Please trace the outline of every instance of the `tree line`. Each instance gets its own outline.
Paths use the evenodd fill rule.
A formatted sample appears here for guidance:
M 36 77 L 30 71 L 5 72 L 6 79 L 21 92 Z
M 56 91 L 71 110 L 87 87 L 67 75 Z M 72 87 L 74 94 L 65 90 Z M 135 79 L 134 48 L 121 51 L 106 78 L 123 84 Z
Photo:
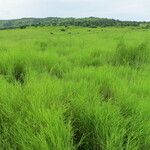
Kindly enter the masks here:
M 51 17 L 47 18 L 25 18 L 13 20 L 0 20 L 0 29 L 10 29 L 19 28 L 23 29 L 29 26 L 35 26 L 33 27 L 44 26 L 76 26 L 89 27 L 93 28 L 100 27 L 119 26 L 121 27 L 130 26 L 136 27 L 149 28 L 150 26 L 150 22 L 146 22 L 128 21 L 122 21 L 113 19 L 101 18 L 92 17 L 86 18 L 62 18 L 54 17 Z

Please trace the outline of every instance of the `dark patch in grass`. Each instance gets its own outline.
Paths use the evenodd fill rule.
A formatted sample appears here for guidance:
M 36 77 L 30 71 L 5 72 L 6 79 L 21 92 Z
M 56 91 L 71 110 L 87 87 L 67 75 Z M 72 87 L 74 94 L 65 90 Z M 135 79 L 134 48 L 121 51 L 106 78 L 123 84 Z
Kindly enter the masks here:
M 0 75 L 2 75 L 6 76 L 7 74 L 7 69 L 1 66 L 0 69 Z
M 65 25 L 65 28 L 69 28 L 69 26 Z
M 44 42 L 40 42 L 40 49 L 41 51 L 45 51 L 47 48 L 48 44 Z
M 84 144 L 79 145 L 77 144 L 80 143 L 81 138 L 82 140 L 83 134 L 84 133 L 79 132 L 81 131 L 77 129 L 75 133 L 74 132 L 73 142 L 74 140 L 74 145 L 78 145 L 77 147 L 77 150 L 84 150 L 85 149 L 84 146 L 85 148 Z
M 110 100 L 114 99 L 115 95 L 114 97 L 114 93 L 110 86 L 106 83 L 103 83 L 100 89 L 100 95 L 102 96 L 102 100 L 105 102 L 109 102 Z
M 92 58 L 88 64 L 88 66 L 98 67 L 102 65 L 99 57 L 94 57 L 96 58 Z
M 61 29 L 60 30 L 60 31 L 65 32 L 67 30 L 63 28 Z
M 99 146 L 94 145 L 93 138 L 94 140 L 94 132 L 90 131 L 93 129 L 94 129 L 94 127 L 88 128 L 85 126 L 83 124 L 79 123 L 76 122 L 76 124 L 81 124 L 81 125 L 79 128 L 79 125 L 77 125 L 78 127 L 75 128 L 77 129 L 74 133 L 74 137 L 73 142 L 74 140 L 74 145 L 78 145 L 77 148 L 77 150 L 88 150 L 86 149 L 90 150 L 93 150 L 93 146 L 94 147 L 98 148 L 96 149 L 99 150 L 98 147 Z M 82 127 L 81 127 L 82 125 L 84 126 Z
M 24 65 L 20 64 L 15 64 L 13 70 L 12 71 L 12 75 L 13 77 L 16 81 L 22 83 L 20 84 L 24 84 L 25 80 L 25 75 L 26 73 Z
M 63 78 L 63 74 L 64 74 L 63 70 L 58 66 L 55 66 L 51 68 L 50 73 L 51 75 L 55 76 L 60 79 Z

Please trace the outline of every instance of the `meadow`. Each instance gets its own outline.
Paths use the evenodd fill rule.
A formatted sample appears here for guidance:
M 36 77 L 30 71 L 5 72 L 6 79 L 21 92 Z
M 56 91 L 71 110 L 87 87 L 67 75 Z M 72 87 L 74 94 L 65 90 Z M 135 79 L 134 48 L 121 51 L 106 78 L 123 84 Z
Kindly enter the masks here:
M 0 31 L 0 150 L 150 150 L 150 56 L 150 30 L 130 27 L 118 28 L 113 27 L 101 28 L 65 27 L 29 27 L 25 29 L 4 30 Z

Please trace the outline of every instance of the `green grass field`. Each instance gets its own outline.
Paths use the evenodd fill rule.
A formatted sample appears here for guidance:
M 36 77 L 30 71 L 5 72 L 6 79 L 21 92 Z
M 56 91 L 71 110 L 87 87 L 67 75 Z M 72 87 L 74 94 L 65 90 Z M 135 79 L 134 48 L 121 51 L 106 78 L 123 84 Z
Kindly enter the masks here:
M 96 28 L 92 29 L 88 28 L 74 27 L 65 28 L 65 32 L 61 29 L 64 27 L 40 27 L 32 28 L 0 31 L 0 150 L 150 150 L 150 45 L 149 41 L 150 37 L 150 30 L 146 30 L 133 28 Z

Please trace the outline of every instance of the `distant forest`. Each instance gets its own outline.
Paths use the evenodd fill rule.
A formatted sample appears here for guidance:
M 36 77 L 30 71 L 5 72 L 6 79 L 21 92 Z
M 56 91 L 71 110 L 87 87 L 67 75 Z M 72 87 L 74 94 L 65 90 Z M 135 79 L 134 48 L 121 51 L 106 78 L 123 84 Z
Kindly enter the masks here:
M 150 28 L 150 22 L 146 22 L 128 21 L 123 21 L 111 19 L 103 18 L 97 18 L 93 17 L 85 18 L 62 18 L 54 17 L 50 17 L 48 18 L 26 18 L 11 20 L 0 20 L 0 29 L 12 29 L 19 28 L 23 29 L 29 26 L 35 26 L 33 27 L 44 26 L 76 26 L 89 27 L 93 28 L 100 27 L 119 26 L 122 27 L 128 26 L 139 27 L 146 28 Z

